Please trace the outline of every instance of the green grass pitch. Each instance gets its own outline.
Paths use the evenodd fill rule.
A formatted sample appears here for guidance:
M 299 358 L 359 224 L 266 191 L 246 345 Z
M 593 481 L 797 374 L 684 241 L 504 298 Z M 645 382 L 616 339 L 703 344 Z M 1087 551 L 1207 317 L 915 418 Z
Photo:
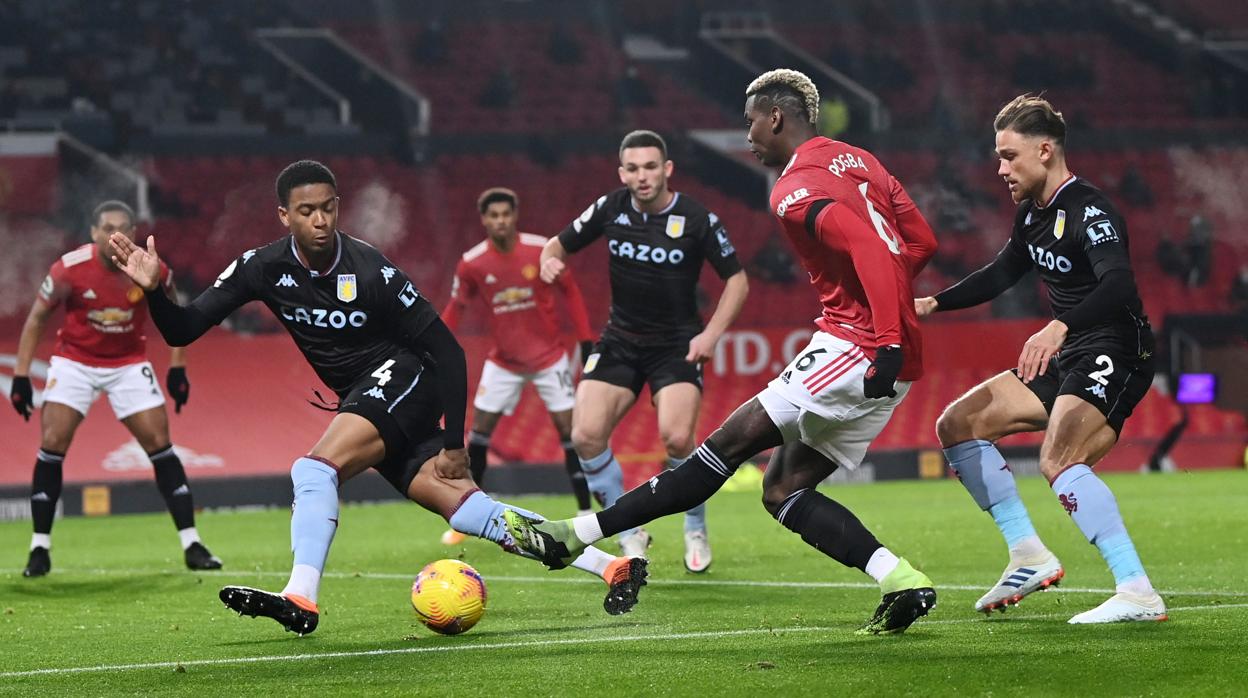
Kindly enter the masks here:
M 716 562 L 705 576 L 684 572 L 679 516 L 653 523 L 651 581 L 634 613 L 610 617 L 600 607 L 605 585 L 571 569 L 554 573 L 477 540 L 450 550 L 437 542 L 444 523 L 412 504 L 345 506 L 322 590 L 320 628 L 298 639 L 267 619 L 238 618 L 216 600 L 219 586 L 238 583 L 280 590 L 289 567 L 287 511 L 205 512 L 197 522 L 206 542 L 227 564 L 221 573 L 194 574 L 182 568 L 176 535 L 164 514 L 63 520 L 55 526 L 52 575 L 31 581 L 20 576 L 29 540 L 28 521 L 0 525 L 0 694 L 84 694 L 289 695 L 293 694 L 540 695 L 1243 695 L 1248 688 L 1248 473 L 1224 472 L 1108 476 L 1149 573 L 1171 608 L 1170 622 L 1086 627 L 1067 626 L 1067 618 L 1106 599 L 1113 581 L 1097 553 L 1079 534 L 1041 479 L 1027 478 L 1019 485 L 1041 535 L 1065 563 L 1064 588 L 1034 595 L 1004 615 L 985 619 L 971 605 L 1005 566 L 1004 547 L 992 524 L 955 481 L 883 483 L 825 490 L 855 511 L 883 542 L 934 578 L 940 595 L 937 609 L 902 636 L 864 637 L 852 633 L 879 601 L 871 580 L 822 556 L 770 519 L 754 494 L 719 494 L 710 502 L 709 521 Z M 457 637 L 439 637 L 418 624 L 407 600 L 411 579 L 424 563 L 444 557 L 460 557 L 483 573 L 490 593 L 487 613 L 476 629 Z M 571 497 L 525 497 L 515 502 L 556 517 L 571 514 Z

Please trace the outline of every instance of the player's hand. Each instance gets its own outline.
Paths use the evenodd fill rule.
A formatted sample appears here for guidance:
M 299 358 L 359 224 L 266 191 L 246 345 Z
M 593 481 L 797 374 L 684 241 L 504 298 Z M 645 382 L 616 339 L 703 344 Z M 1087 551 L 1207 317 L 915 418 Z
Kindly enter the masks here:
M 1032 335 L 1024 345 L 1019 358 L 1017 373 L 1024 383 L 1028 383 L 1038 376 L 1043 376 L 1051 358 L 1057 354 L 1065 340 L 1068 329 L 1065 323 L 1054 319 L 1038 332 Z
M 141 248 L 122 233 L 114 233 L 108 238 L 114 263 L 141 288 L 148 292 L 156 290 L 159 285 L 160 262 L 156 252 L 154 236 L 149 235 L 146 241 L 146 249 Z
M 179 414 L 182 407 L 188 402 L 190 385 L 186 375 L 185 367 L 177 366 L 169 367 L 166 378 L 166 384 L 167 390 L 174 402 L 175 408 L 175 412 Z
M 28 422 L 33 412 L 33 391 L 29 376 L 14 376 L 12 380 L 11 390 L 10 394 L 11 402 L 16 411 Z
M 543 282 L 550 284 L 554 283 L 562 274 L 566 268 L 566 264 L 561 260 L 552 256 L 541 264 L 540 277 Z
M 689 349 L 685 358 L 686 362 L 701 364 L 708 362 L 713 356 L 713 355 L 720 336 L 704 331 L 691 339 L 689 343 Z
M 914 301 L 916 315 L 921 318 L 929 315 L 936 311 L 938 304 L 934 297 L 925 297 L 923 298 L 915 298 Z
M 875 361 L 868 367 L 863 380 L 865 397 L 875 399 L 887 397 L 896 397 L 897 393 L 894 386 L 896 379 L 902 367 L 903 359 L 901 348 L 896 345 L 877 348 Z
M 442 449 L 435 458 L 434 466 L 436 474 L 443 479 L 463 479 L 469 477 L 469 463 L 466 449 L 461 448 L 452 450 Z

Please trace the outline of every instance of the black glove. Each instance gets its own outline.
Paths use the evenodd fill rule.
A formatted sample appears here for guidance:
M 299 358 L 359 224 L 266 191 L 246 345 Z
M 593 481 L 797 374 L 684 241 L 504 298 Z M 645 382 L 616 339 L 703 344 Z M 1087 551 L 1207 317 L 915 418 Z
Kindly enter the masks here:
M 579 342 L 579 346 L 581 355 L 582 367 L 587 361 L 589 356 L 593 353 L 593 349 L 595 344 L 593 340 L 583 340 Z
M 186 375 L 185 367 L 170 367 L 167 374 L 166 381 L 167 391 L 174 401 L 175 407 L 175 412 L 180 414 L 181 407 L 186 404 L 189 398 L 190 385 Z
M 893 345 L 877 349 L 875 360 L 866 371 L 863 382 L 865 398 L 874 398 L 895 397 L 897 393 L 894 388 L 894 384 L 902 366 L 903 360 L 900 346 Z
M 28 422 L 34 410 L 33 403 L 33 392 L 31 383 L 28 376 L 14 376 L 12 380 L 11 391 L 10 396 L 12 404 L 16 411 Z

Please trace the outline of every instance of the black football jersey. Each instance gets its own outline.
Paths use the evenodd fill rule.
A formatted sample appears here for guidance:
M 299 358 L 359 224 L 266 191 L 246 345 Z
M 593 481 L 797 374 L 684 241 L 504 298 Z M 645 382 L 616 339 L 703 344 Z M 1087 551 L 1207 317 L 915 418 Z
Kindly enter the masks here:
M 384 361 L 403 351 L 419 356 L 413 349 L 416 339 L 438 315 L 430 303 L 418 292 L 406 275 L 373 246 L 338 231 L 336 260 L 326 273 L 317 273 L 307 268 L 297 257 L 293 236 L 287 236 L 265 246 L 245 252 L 222 272 L 213 285 L 190 303 L 217 325 L 242 304 L 259 299 L 276 315 L 323 382 L 341 398 L 359 380 Z
M 697 308 L 696 289 L 704 260 L 708 262 L 724 280 L 742 270 L 734 248 L 722 223 L 717 216 L 689 197 L 676 192 L 670 205 L 658 214 L 647 214 L 635 209 L 629 189 L 621 188 L 599 198 L 559 234 L 559 240 L 569 253 L 575 253 L 603 236 L 607 241 L 612 299 L 609 321 L 604 335 L 617 335 L 645 345 L 682 343 L 702 331 L 703 323 Z
M 1073 176 L 1056 191 L 1047 207 L 1038 207 L 1031 199 L 1019 205 L 1010 238 L 1005 249 L 1018 263 L 1035 267 L 1046 287 L 1054 316 L 1058 317 L 1075 306 L 1090 294 L 1105 274 L 1112 270 L 1132 270 L 1129 255 L 1129 242 L 1126 222 L 1103 193 L 1083 179 Z M 1113 347 L 1130 354 L 1150 354 L 1153 347 L 1151 329 L 1138 294 L 1109 314 L 1093 327 L 1072 333 L 1063 344 L 1063 351 L 1093 346 Z

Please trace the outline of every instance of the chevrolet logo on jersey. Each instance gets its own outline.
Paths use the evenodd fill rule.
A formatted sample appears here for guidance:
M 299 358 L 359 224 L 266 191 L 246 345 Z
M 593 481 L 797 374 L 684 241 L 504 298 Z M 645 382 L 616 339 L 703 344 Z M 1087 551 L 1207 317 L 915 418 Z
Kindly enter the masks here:
M 337 298 L 344 302 L 353 302 L 357 297 L 356 274 L 339 274 L 337 277 Z
M 683 234 L 685 227 L 685 217 L 678 215 L 669 215 L 666 227 L 666 234 L 669 238 L 676 239 L 680 238 Z
M 523 302 L 531 299 L 534 295 L 532 287 L 522 287 L 512 286 L 499 291 L 492 296 L 492 304 L 496 306 L 501 305 L 510 305 Z
M 1066 218 L 1066 214 L 1064 210 L 1058 210 L 1057 213 L 1053 234 L 1055 238 L 1059 239 L 1063 238 Z

